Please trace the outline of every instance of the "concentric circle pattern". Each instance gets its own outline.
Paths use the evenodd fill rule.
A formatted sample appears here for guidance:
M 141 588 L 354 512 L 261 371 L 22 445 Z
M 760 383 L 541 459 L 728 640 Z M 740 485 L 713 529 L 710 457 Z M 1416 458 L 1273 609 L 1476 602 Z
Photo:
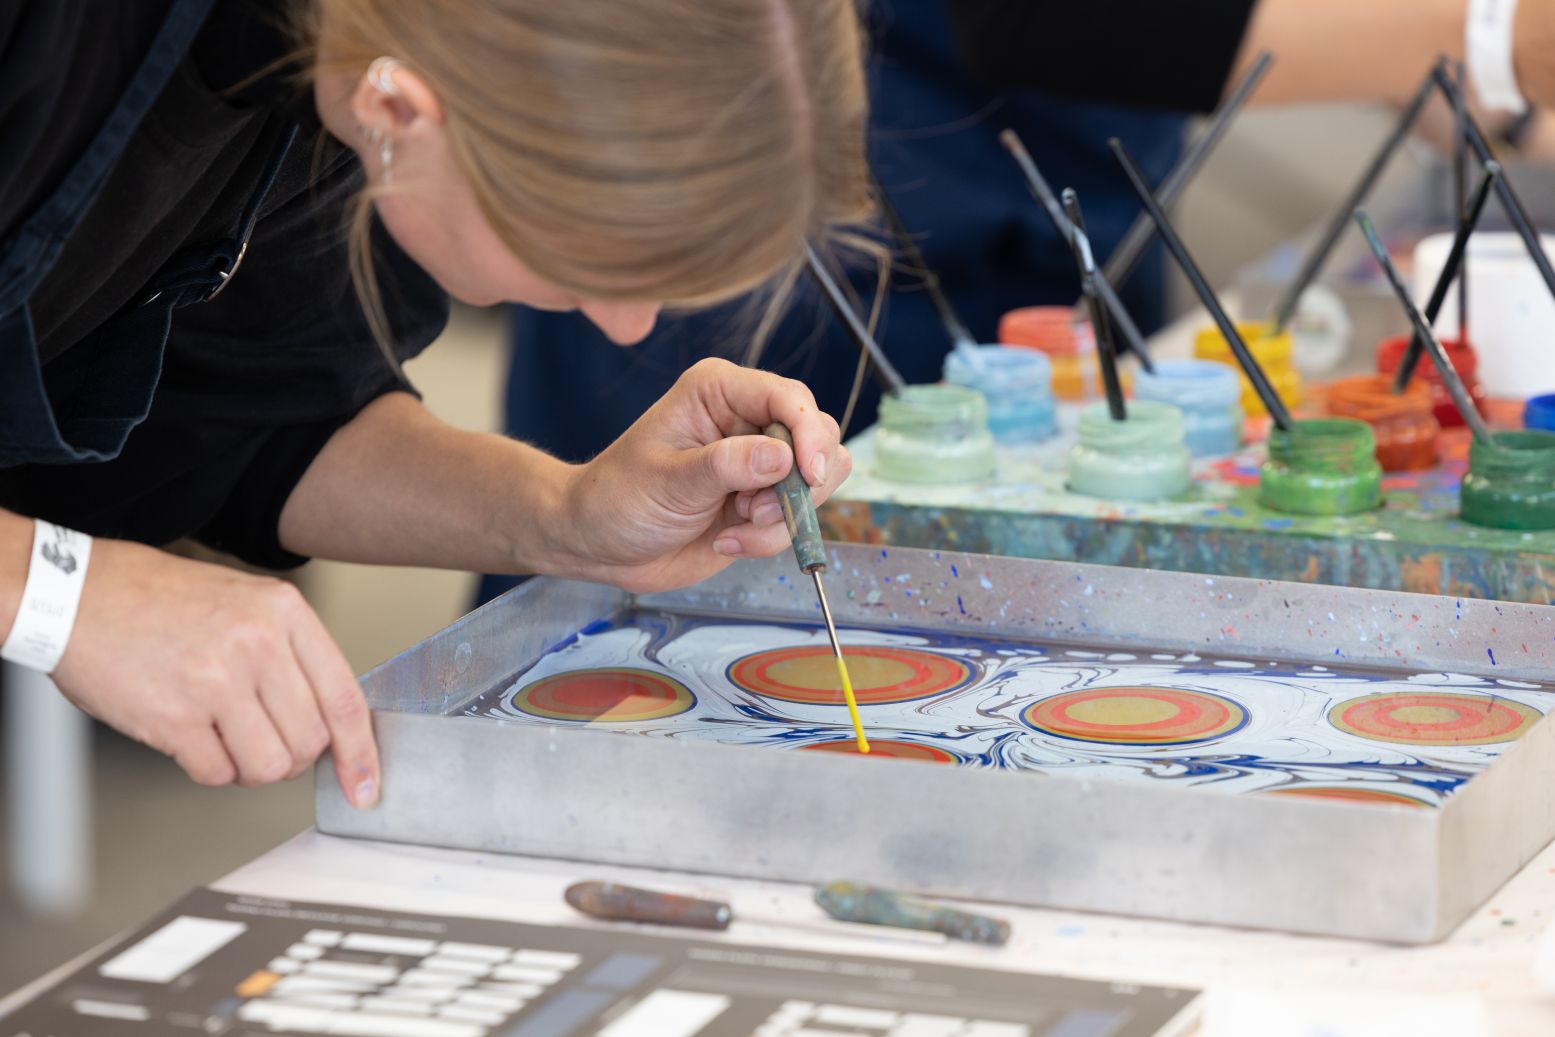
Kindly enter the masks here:
M 1360 802 L 1423 808 L 1429 805 L 1419 799 L 1402 793 L 1367 788 L 1356 788 L 1341 786 L 1302 785 L 1268 790 L 1266 794 L 1349 802 Z
M 843 651 L 859 706 L 909 701 L 942 694 L 966 685 L 976 675 L 973 666 L 954 657 L 914 649 L 885 646 L 848 646 Z M 727 676 L 736 687 L 751 693 L 792 703 L 812 705 L 845 705 L 834 656 L 829 646 L 810 646 L 769 650 L 746 656 L 729 665 Z
M 1225 736 L 1243 727 L 1249 718 L 1245 709 L 1236 702 L 1218 695 L 1182 689 L 1147 687 L 1115 687 L 1066 692 L 1041 700 L 1023 710 L 1020 718 L 1035 730 L 1061 738 L 1114 745 L 1171 745 L 1201 742 Z
M 686 686 L 657 672 L 632 668 L 601 668 L 559 674 L 544 678 L 520 689 L 512 699 L 512 708 L 524 714 L 554 720 L 603 723 L 622 723 L 658 720 L 686 712 L 696 704 L 695 696 Z
M 960 763 L 960 757 L 946 749 L 907 741 L 871 739 L 869 757 L 875 757 L 918 760 L 936 763 Z M 800 751 L 860 755 L 856 739 L 850 738 L 831 741 L 813 743 L 799 747 Z
M 1537 710 L 1517 702 L 1488 696 L 1435 692 L 1408 692 L 1368 695 L 1341 702 L 1329 711 L 1329 721 L 1341 731 L 1373 741 L 1417 745 L 1458 746 L 1483 745 L 1510 741 L 1519 737 L 1542 716 Z

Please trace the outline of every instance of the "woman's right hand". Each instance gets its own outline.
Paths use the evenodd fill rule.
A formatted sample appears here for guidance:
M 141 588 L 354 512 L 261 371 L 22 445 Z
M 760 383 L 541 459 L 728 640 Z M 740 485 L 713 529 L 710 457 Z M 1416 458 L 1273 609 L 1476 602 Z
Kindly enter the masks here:
M 368 808 L 379 798 L 379 764 L 366 700 L 347 662 L 301 594 L 290 583 L 180 558 L 134 543 L 99 538 L 95 543 L 73 634 L 53 678 L 63 693 L 80 708 L 129 736 L 171 756 L 195 781 L 207 785 L 260 785 L 300 776 L 327 747 L 332 749 L 337 775 L 349 803 Z

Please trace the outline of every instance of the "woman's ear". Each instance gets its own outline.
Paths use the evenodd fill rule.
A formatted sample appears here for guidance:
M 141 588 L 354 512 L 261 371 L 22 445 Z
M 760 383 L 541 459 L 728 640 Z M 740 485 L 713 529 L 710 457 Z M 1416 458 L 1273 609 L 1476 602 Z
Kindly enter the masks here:
M 370 132 L 398 135 L 410 130 L 441 127 L 444 121 L 444 109 L 435 93 L 420 75 L 391 59 L 378 59 L 358 80 L 351 97 L 351 109 L 357 124 Z

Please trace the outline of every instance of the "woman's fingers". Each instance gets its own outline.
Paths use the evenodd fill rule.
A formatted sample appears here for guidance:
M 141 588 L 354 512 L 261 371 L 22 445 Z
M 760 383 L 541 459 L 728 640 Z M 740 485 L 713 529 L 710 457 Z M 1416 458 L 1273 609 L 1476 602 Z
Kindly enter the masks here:
M 216 729 L 236 769 L 236 780 L 244 786 L 256 787 L 284 780 L 293 771 L 292 757 L 270 717 L 262 707 L 256 694 L 250 690 L 245 693 L 231 696 L 216 717 Z
M 818 506 L 828 500 L 835 491 L 852 474 L 853 462 L 851 454 L 846 447 L 839 445 L 827 472 L 827 478 L 823 484 L 812 489 L 812 498 Z
M 767 527 L 759 527 L 747 522 L 726 527 L 717 534 L 713 546 L 716 553 L 731 558 L 766 557 L 780 553 L 791 546 L 791 540 L 786 527 L 782 522 Z
M 317 698 L 294 655 L 288 654 L 261 676 L 259 694 L 260 702 L 286 747 L 291 758 L 291 767 L 284 777 L 289 780 L 297 777 L 309 769 L 330 744 L 330 732 L 321 714 Z
M 790 429 L 794 442 L 793 454 L 810 486 L 824 485 L 832 474 L 835 452 L 840 444 L 840 430 L 836 421 L 820 410 L 811 392 L 802 382 L 742 367 L 720 360 L 701 360 L 688 375 L 715 424 L 727 437 L 779 421 Z
M 237 768 L 213 725 L 206 725 L 181 729 L 170 753 L 174 760 L 196 783 L 207 786 L 222 786 L 232 783 L 238 776 Z
M 327 729 L 338 782 L 349 803 L 359 808 L 371 807 L 377 802 L 381 786 L 379 759 L 372 731 L 371 717 L 364 694 L 344 658 L 315 615 L 304 604 L 292 632 L 292 642 L 297 659 L 314 695 L 320 714 Z

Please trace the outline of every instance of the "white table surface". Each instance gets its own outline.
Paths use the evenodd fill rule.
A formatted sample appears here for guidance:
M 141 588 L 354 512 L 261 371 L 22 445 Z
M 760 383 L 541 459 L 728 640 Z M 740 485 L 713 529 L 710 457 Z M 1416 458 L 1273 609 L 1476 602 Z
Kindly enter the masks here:
M 565 886 L 585 878 L 614 879 L 658 889 L 727 899 L 738 919 L 729 932 L 712 939 L 865 955 L 1228 991 L 1254 990 L 1272 997 L 1323 993 L 1416 996 L 1467 995 L 1482 1000 L 1496 1037 L 1555 1034 L 1555 993 L 1541 991 L 1534 980 L 1535 955 L 1555 913 L 1555 844 L 1545 850 L 1445 942 L 1425 947 L 1404 947 L 1106 916 L 986 905 L 987 909 L 1010 919 L 1014 932 L 1008 947 L 995 949 L 948 942 L 937 936 L 829 922 L 810 901 L 810 887 L 341 839 L 308 830 L 213 884 L 223 892 L 431 914 L 459 915 L 542 924 L 599 925 L 574 913 L 561 899 Z M 0 1002 L 0 1015 L 64 973 L 60 970 Z M 662 934 L 707 939 L 710 934 L 660 928 Z

